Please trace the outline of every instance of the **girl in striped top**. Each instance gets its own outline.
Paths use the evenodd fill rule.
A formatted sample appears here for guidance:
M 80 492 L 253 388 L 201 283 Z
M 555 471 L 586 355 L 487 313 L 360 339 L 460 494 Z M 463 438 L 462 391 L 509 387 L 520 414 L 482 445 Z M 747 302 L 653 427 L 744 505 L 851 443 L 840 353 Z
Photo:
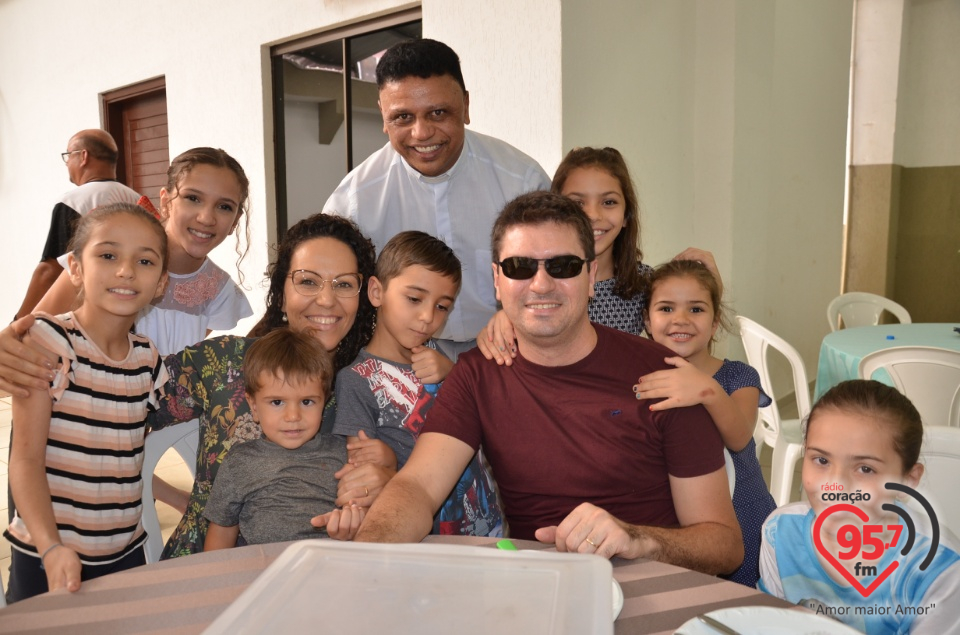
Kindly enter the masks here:
M 57 316 L 40 314 L 30 335 L 61 358 L 49 391 L 33 391 L 28 398 L 13 397 L 13 435 L 9 471 L 16 513 L 5 535 L 13 546 L 8 599 L 15 601 L 62 587 L 75 592 L 83 581 L 144 563 L 141 517 L 142 466 L 145 423 L 148 410 L 154 409 L 167 375 L 160 356 L 150 340 L 130 332 L 139 311 L 163 292 L 166 279 L 167 238 L 161 223 L 137 205 L 117 204 L 93 210 L 81 220 L 71 245 L 68 268 L 72 282 L 82 292 L 83 304 L 75 311 Z

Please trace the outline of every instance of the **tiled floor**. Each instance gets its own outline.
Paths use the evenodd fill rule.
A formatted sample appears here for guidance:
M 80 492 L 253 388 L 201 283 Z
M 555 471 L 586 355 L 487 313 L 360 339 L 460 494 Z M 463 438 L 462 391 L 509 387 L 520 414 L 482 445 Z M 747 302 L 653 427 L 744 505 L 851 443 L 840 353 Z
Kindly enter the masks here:
M 7 466 L 12 414 L 11 407 L 11 397 L 0 397 L 0 509 L 0 520 L 5 526 L 7 517 Z M 169 451 L 159 462 L 156 473 L 170 483 L 185 490 L 192 488 L 192 478 L 188 469 L 178 455 L 173 451 Z M 180 514 L 164 503 L 157 503 L 162 535 L 165 541 L 181 518 Z M 0 537 L 0 576 L 6 589 L 9 576 L 10 554 L 10 544 L 4 539 Z

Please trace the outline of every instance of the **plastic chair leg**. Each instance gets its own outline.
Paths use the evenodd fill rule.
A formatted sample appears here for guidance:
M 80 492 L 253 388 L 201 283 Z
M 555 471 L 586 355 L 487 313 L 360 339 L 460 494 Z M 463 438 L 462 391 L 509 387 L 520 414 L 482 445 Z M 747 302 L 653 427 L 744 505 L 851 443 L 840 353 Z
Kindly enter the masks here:
M 779 439 L 774 447 L 771 468 L 771 481 L 770 492 L 777 505 L 781 506 L 790 502 L 793 478 L 796 464 L 802 453 L 802 445 Z

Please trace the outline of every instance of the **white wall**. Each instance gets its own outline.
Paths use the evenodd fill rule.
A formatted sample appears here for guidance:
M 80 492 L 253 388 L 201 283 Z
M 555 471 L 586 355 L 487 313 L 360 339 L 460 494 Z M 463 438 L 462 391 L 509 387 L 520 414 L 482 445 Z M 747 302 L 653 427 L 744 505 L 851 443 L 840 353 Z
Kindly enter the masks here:
M 764 322 L 795 343 L 812 367 L 825 326 L 823 307 L 838 288 L 847 74 L 852 0 L 592 0 L 424 0 L 424 36 L 445 40 L 460 54 L 471 99 L 471 128 L 506 139 L 535 158 L 551 173 L 570 146 L 607 144 L 622 148 L 641 190 L 646 261 L 657 264 L 691 243 L 714 250 L 738 311 Z M 410 4 L 398 0 L 218 2 L 92 0 L 84 4 L 40 0 L 0 1 L 0 213 L 5 231 L 0 233 L 5 293 L 0 296 L 0 315 L 14 314 L 44 240 L 50 210 L 59 193 L 71 187 L 57 156 L 75 130 L 100 125 L 98 93 L 159 75 L 166 75 L 172 154 L 197 145 L 223 146 L 244 165 L 252 182 L 252 249 L 243 266 L 255 311 L 262 309 L 261 275 L 267 266 L 273 208 L 272 119 L 268 45 Z M 233 267 L 232 245 L 223 245 L 213 256 L 223 267 Z M 154 32 L 145 34 L 142 24 L 156 24 Z
M 263 305 L 262 277 L 269 258 L 267 244 L 274 241 L 272 120 L 268 54 L 269 45 L 351 21 L 413 5 L 400 0 L 276 0 L 268 4 L 254 0 L 192 2 L 99 0 L 71 4 L 54 0 L 6 0 L 0 3 L 0 216 L 5 231 L 0 232 L 0 253 L 8 255 L 2 266 L 4 292 L 0 297 L 0 316 L 15 314 L 44 243 L 50 212 L 59 195 L 71 187 L 58 155 L 76 130 L 100 126 L 99 93 L 160 75 L 166 76 L 171 154 L 199 145 L 221 146 L 240 160 L 252 182 L 251 249 L 243 265 L 250 300 L 259 315 Z M 424 35 L 446 41 L 460 54 L 471 99 L 472 129 L 504 138 L 548 166 L 560 159 L 560 57 L 559 0 L 473 0 L 462 2 L 423 1 Z M 225 243 L 212 256 L 229 271 L 234 263 L 233 246 Z M 253 321 L 248 319 L 236 331 L 245 331 Z
M 904 0 L 859 0 L 857 3 L 853 58 L 853 95 L 851 107 L 851 164 L 856 166 L 865 165 L 887 165 L 895 163 L 896 127 L 898 114 L 905 13 L 906 7 Z
M 895 163 L 911 168 L 960 165 L 960 63 L 960 3 L 956 0 L 908 0 L 906 6 L 904 25 L 904 40 L 900 71 L 901 87 L 898 100 Z
M 563 4 L 563 150 L 579 145 L 614 145 L 624 153 L 640 191 L 643 206 L 642 239 L 646 262 L 658 264 L 693 244 L 715 253 L 735 310 L 761 322 L 796 345 L 812 372 L 826 327 L 825 305 L 839 291 L 847 101 L 852 2 L 831 0 L 596 0 L 586 3 L 569 0 Z M 597 15 L 618 17 L 598 21 Z
M 269 4 L 253 0 L 195 2 L 99 0 L 79 3 L 50 0 L 8 0 L 0 3 L 0 208 L 3 293 L 0 297 L 0 315 L 13 317 L 43 246 L 51 210 L 60 193 L 72 187 L 58 155 L 76 130 L 101 126 L 98 93 L 161 75 L 166 77 L 171 156 L 199 144 L 221 147 L 237 158 L 251 179 L 251 249 L 242 266 L 256 316 L 262 313 L 263 291 L 260 282 L 268 262 L 267 244 L 273 239 L 268 221 L 273 216 L 272 125 L 268 45 L 338 24 L 411 4 L 397 0 L 357 0 L 349 1 L 275 0 Z M 229 271 L 234 267 L 233 245 L 226 241 L 212 256 Z M 246 331 L 253 319 L 241 323 L 237 331 Z
M 471 129 L 500 138 L 519 148 L 535 159 L 551 174 L 561 158 L 561 118 L 563 110 L 561 90 L 561 68 L 559 63 L 561 52 L 560 0 L 428 0 L 423 3 L 423 36 L 445 41 L 460 55 L 465 82 L 470 95 Z

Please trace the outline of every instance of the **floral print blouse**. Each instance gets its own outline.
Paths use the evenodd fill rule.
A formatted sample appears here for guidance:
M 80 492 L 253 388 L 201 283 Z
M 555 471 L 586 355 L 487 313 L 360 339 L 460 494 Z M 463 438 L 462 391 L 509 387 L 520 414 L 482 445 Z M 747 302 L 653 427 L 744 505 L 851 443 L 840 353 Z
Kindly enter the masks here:
M 262 434 L 260 426 L 254 421 L 245 397 L 242 368 L 245 351 L 256 339 L 228 335 L 205 340 L 165 359 L 170 379 L 165 387 L 166 394 L 157 411 L 148 418 L 149 429 L 158 429 L 199 418 L 200 424 L 196 477 L 186 512 L 165 546 L 160 559 L 177 557 L 202 552 L 208 525 L 203 513 L 219 468 L 228 451 L 236 444 L 260 438 Z M 332 398 L 325 406 L 323 428 L 326 432 L 332 426 L 335 407 Z

